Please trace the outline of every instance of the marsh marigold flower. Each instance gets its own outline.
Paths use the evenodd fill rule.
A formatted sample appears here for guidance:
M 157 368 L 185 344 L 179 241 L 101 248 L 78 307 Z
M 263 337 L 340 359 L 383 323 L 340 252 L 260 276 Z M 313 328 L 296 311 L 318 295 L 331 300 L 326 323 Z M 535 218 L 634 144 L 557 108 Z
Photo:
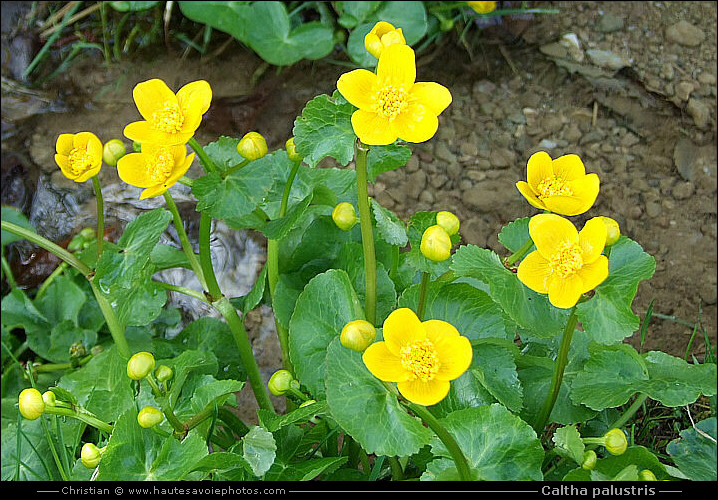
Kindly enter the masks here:
M 117 167 L 119 177 L 128 184 L 145 189 L 140 195 L 140 199 L 158 196 L 166 192 L 168 188 L 175 184 L 189 169 L 194 158 L 194 153 L 186 155 L 186 145 L 165 146 L 149 144 L 143 144 L 142 152 L 129 154 L 118 160 Z
M 376 74 L 365 69 L 357 69 L 344 74 L 338 80 L 337 87 L 344 98 L 359 109 L 353 113 L 351 120 L 354 132 L 362 143 L 369 145 L 388 145 L 399 139 L 409 142 L 418 143 L 426 141 L 433 137 L 438 128 L 438 116 L 452 102 L 452 96 L 447 88 L 435 82 L 416 82 L 415 54 L 411 47 L 397 44 L 386 47 L 380 57 L 377 65 Z
M 202 80 L 189 83 L 182 87 L 176 94 L 160 79 L 152 79 L 136 85 L 133 91 L 133 97 L 137 107 L 144 120 L 128 124 L 124 130 L 124 135 L 130 139 L 143 144 L 147 143 L 167 145 L 178 145 L 187 143 L 201 123 L 203 114 L 209 109 L 212 97 L 212 92 L 208 83 Z
M 495 10 L 497 6 L 497 1 L 468 1 L 467 4 L 476 12 L 480 14 L 486 14 L 491 12 Z
M 76 182 L 83 182 L 98 174 L 102 165 L 103 153 L 103 144 L 92 132 L 81 132 L 76 134 L 61 134 L 56 141 L 56 149 L 55 160 L 65 177 Z
M 571 308 L 577 303 L 581 295 L 593 289 L 608 277 L 608 259 L 602 254 L 606 240 L 606 226 L 598 217 L 590 219 L 579 233 L 569 220 L 554 214 L 538 214 L 529 220 L 529 233 L 538 250 L 527 255 L 520 264 L 517 271 L 518 279 L 529 288 L 539 293 L 547 294 L 551 304 L 559 308 Z
M 445 321 L 437 320 L 421 321 L 411 309 L 401 308 L 392 312 L 385 320 L 383 326 L 383 341 L 373 343 L 363 352 L 363 361 L 370 372 L 382 381 L 395 382 L 400 393 L 408 400 L 414 403 L 426 406 L 436 404 L 446 397 L 450 388 L 450 381 L 459 377 L 470 367 L 473 353 L 469 340 L 458 332 L 455 327 Z
M 527 181 L 520 181 L 515 185 L 533 207 L 568 216 L 580 215 L 590 209 L 598 196 L 600 183 L 597 174 L 586 174 L 584 165 L 579 157 L 574 154 L 564 155 L 554 160 L 545 152 L 541 151 L 534 154 L 529 158 L 527 166 Z
M 365 37 L 365 47 L 368 52 L 378 59 L 385 48 L 391 45 L 398 44 L 405 45 L 406 41 L 401 28 L 396 28 L 389 22 L 379 21 Z

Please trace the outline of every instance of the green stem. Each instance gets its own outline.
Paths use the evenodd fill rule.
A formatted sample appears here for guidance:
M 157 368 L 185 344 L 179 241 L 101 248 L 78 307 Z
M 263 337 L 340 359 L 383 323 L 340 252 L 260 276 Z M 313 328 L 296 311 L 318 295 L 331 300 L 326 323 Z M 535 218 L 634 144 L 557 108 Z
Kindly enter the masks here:
M 430 280 L 430 274 L 427 272 L 423 272 L 421 280 L 420 289 L 419 300 L 417 308 L 417 316 L 421 321 L 424 315 L 427 291 Z
M 99 261 L 102 251 L 104 236 L 104 205 L 100 182 L 97 175 L 92 177 L 92 181 L 95 192 L 97 205 L 97 256 Z
M 240 356 L 244 366 L 248 373 L 248 378 L 258 404 L 260 408 L 276 413 L 271 401 L 268 390 L 262 379 L 261 374 L 256 359 L 253 354 L 252 347 L 243 324 L 234 307 L 226 297 L 222 297 L 221 299 L 212 303 L 213 307 L 220 312 L 227 322 L 231 330 L 239 351 Z
M 388 459 L 389 463 L 392 473 L 392 480 L 396 481 L 400 481 L 404 479 L 404 472 L 402 467 L 397 457 L 393 456 L 389 456 Z
M 365 310 L 366 318 L 372 325 L 376 325 L 376 289 L 377 285 L 376 262 L 372 223 L 369 204 L 367 181 L 367 160 L 368 148 L 357 140 L 356 153 L 356 166 L 358 205 L 364 257 L 366 287 L 365 294 Z
M 251 161 L 247 159 L 246 159 L 241 162 L 235 165 L 234 165 L 225 171 L 221 173 L 221 178 L 225 178 L 234 172 L 239 170 L 245 166 Z
M 89 280 L 90 285 L 97 302 L 102 312 L 119 353 L 122 358 L 126 360 L 130 359 L 131 353 L 125 335 L 125 328 L 119 321 L 111 305 L 95 284 L 93 280 Z
M 576 312 L 576 307 L 574 306 L 567 321 L 563 334 L 548 394 L 533 426 L 535 431 L 539 433 L 543 430 L 548 420 L 560 390 L 561 385 L 564 372 L 567 362 L 570 345 L 578 319 Z
M 36 300 L 43 296 L 47 289 L 55 279 L 63 273 L 68 266 L 68 264 L 63 261 L 44 281 L 41 285 L 36 294 L 35 297 Z
M 73 363 L 50 363 L 37 365 L 33 367 L 33 371 L 37 373 L 44 373 L 61 371 L 71 369 L 75 367 L 71 364 Z M 88 355 L 79 360 L 79 364 L 76 366 L 83 366 L 89 362 L 93 357 L 93 355 Z
M 449 452 L 456 466 L 461 481 L 472 481 L 469 465 L 460 447 L 453 437 L 445 428 L 430 412 L 426 407 L 412 403 L 406 405 L 418 416 L 435 432 L 437 436 L 442 442 Z
M 199 243 L 199 256 L 201 268 L 207 284 L 207 289 L 213 300 L 218 300 L 222 297 L 222 293 L 216 277 L 212 263 L 210 243 L 212 218 L 207 213 L 203 211 L 200 218 Z
M 209 304 L 210 303 L 206 296 L 200 292 L 188 288 L 159 281 L 154 280 L 155 283 L 167 290 L 183 294 L 197 299 L 201 301 Z
M 155 400 L 159 405 L 161 410 L 174 430 L 176 435 L 184 436 L 188 430 L 175 414 L 171 406 L 167 397 L 159 386 L 153 375 L 150 373 L 145 379 L 151 387 L 155 396 Z
M 56 406 L 52 407 L 46 406 L 44 413 L 57 415 L 68 416 L 79 420 L 104 432 L 111 434 L 113 430 L 113 426 L 99 419 L 88 411 L 81 408 L 76 408 L 75 410 Z
M 634 401 L 626 411 L 615 421 L 609 427 L 609 429 L 620 428 L 624 426 L 635 414 L 641 407 L 649 396 L 643 393 L 638 395 Z
M 2 267 L 3 272 L 6 278 L 11 289 L 17 288 L 17 285 L 10 267 L 3 254 L 0 258 L 0 262 Z
M 214 163 L 194 137 L 189 139 L 188 143 L 195 152 L 204 166 L 208 173 L 217 173 L 218 169 Z
M 165 191 L 164 196 L 168 208 L 172 214 L 173 218 L 173 222 L 179 236 L 181 243 L 183 249 L 193 270 L 198 278 L 204 291 L 208 290 L 204 275 L 201 267 L 195 254 L 183 225 L 183 223 L 177 207 L 169 191 Z
M 516 261 L 520 260 L 531 248 L 534 244 L 532 239 L 529 237 L 522 247 L 505 259 L 505 263 L 509 266 L 513 265 Z

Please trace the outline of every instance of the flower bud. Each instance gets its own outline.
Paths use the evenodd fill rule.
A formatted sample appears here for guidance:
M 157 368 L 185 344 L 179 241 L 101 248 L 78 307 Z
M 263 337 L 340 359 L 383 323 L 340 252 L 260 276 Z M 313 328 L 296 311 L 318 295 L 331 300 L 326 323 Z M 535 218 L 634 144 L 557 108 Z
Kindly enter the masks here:
M 53 391 L 47 391 L 42 394 L 42 398 L 44 403 L 46 407 L 54 407 L 56 404 L 56 397 Z
M 303 158 L 296 150 L 295 141 L 293 136 L 286 141 L 285 146 L 287 154 L 290 160 L 294 162 L 300 162 Z
M 141 152 L 142 148 L 141 143 L 137 141 L 133 141 L 132 145 L 133 151 L 134 152 L 138 153 Z
M 76 342 L 71 345 L 69 349 L 69 353 L 71 357 L 76 358 L 83 357 L 87 355 L 87 350 L 85 346 L 80 342 Z
M 372 344 L 376 337 L 376 331 L 373 325 L 367 321 L 363 320 L 355 320 L 346 324 L 342 330 L 340 336 L 340 342 L 345 347 L 361 353 L 371 344 Z
M 170 380 L 173 376 L 173 372 L 171 368 L 165 365 L 160 365 L 155 371 L 155 375 L 156 379 L 160 382 L 165 382 Z
M 133 355 L 127 363 L 127 375 L 134 380 L 141 380 L 151 373 L 155 367 L 155 360 L 153 355 L 148 352 L 140 352 Z
M 406 41 L 401 28 L 396 28 L 389 22 L 379 21 L 365 37 L 364 41 L 366 50 L 372 55 L 378 59 L 385 48 L 391 45 L 398 44 L 405 45 Z
M 144 406 L 140 411 L 137 416 L 137 420 L 140 426 L 144 428 L 150 428 L 161 423 L 164 418 L 163 412 L 152 406 Z
M 242 137 L 237 146 L 237 150 L 240 155 L 246 159 L 252 161 L 262 158 L 267 154 L 268 150 L 267 144 L 265 138 L 257 132 L 249 132 Z
M 126 154 L 126 150 L 124 142 L 118 139 L 112 139 L 106 143 L 103 147 L 103 160 L 107 165 L 112 166 L 116 166 L 118 160 Z
M 19 411 L 23 417 L 29 420 L 34 420 L 38 418 L 43 414 L 45 407 L 45 403 L 42 394 L 37 389 L 31 388 L 23 390 L 20 394 L 18 399 Z
M 346 231 L 350 230 L 354 226 L 357 221 L 356 212 L 354 207 L 351 203 L 343 202 L 336 205 L 332 213 L 332 218 L 335 223 L 341 230 Z
M 435 262 L 442 262 L 450 258 L 452 245 L 450 237 L 444 228 L 439 225 L 435 225 L 426 229 L 422 236 L 420 247 L 420 251 L 426 258 Z
M 603 216 L 598 217 L 604 222 L 607 231 L 606 246 L 610 246 L 617 242 L 620 236 L 620 229 L 618 223 L 614 219 Z
M 287 370 L 282 369 L 275 372 L 271 377 L 268 383 L 268 388 L 273 395 L 278 396 L 282 396 L 289 390 L 294 379 L 291 373 Z
M 467 4 L 476 12 L 480 14 L 486 14 L 491 12 L 495 10 L 497 6 L 497 1 L 468 1 Z
M 441 211 L 437 213 L 436 218 L 437 225 L 443 227 L 450 236 L 457 234 L 459 230 L 460 224 L 458 217 L 452 213 L 447 211 Z
M 657 477 L 655 475 L 652 471 L 648 469 L 645 469 L 639 472 L 639 480 L 644 481 L 657 481 Z
M 613 455 L 621 455 L 626 451 L 628 444 L 625 433 L 621 429 L 615 428 L 607 432 L 604 436 L 604 445 L 607 451 Z
M 454 26 L 454 20 L 450 18 L 442 18 L 440 21 L 440 27 L 441 31 L 450 31 Z
M 594 450 L 589 450 L 584 453 L 583 460 L 581 467 L 586 470 L 590 470 L 594 469 L 597 462 L 597 456 Z
M 94 469 L 99 463 L 104 449 L 99 449 L 95 444 L 87 442 L 83 446 L 81 452 L 81 461 L 84 466 L 89 469 Z

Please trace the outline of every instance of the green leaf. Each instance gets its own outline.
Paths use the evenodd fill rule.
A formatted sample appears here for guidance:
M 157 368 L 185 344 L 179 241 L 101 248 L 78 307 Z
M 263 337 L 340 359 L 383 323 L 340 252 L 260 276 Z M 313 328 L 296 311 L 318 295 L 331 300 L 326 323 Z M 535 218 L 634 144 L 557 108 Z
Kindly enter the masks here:
M 636 294 L 639 282 L 651 278 L 655 270 L 655 259 L 644 252 L 638 243 L 622 236 L 611 248 L 609 260 L 609 277 L 595 289 L 595 294 L 589 301 L 578 304 L 576 311 L 579 319 L 585 331 L 589 332 L 595 341 L 606 344 L 616 343 L 633 334 L 639 328 L 640 320 L 631 310 L 631 305 Z
M 367 453 L 371 454 L 395 456 L 407 456 L 415 453 L 429 442 L 431 433 L 418 418 L 410 416 L 394 395 L 386 389 L 382 382 L 372 375 L 363 363 L 361 354 L 343 347 L 337 337 L 331 343 L 326 354 L 326 395 L 331 414 L 339 425 L 349 434 L 360 443 Z
M 337 160 L 340 164 L 345 166 L 353 159 L 356 139 L 351 122 L 351 116 L 356 108 L 345 100 L 337 90 L 331 97 L 325 94 L 319 95 L 307 103 L 301 114 L 294 122 L 293 133 L 297 152 L 303 156 L 303 161 L 313 168 L 324 158 L 329 156 Z
M 21 418 L 17 420 L 18 424 L 12 423 L 3 428 L 2 432 L 1 455 L 1 480 L 6 481 L 57 481 L 61 479 L 54 461 L 42 427 L 42 421 L 39 419 L 32 421 Z M 19 411 L 15 408 L 15 414 L 19 415 Z M 14 398 L 16 404 L 18 398 Z
M 361 23 L 383 3 L 379 1 L 340 1 L 335 3 L 335 7 L 340 15 L 337 21 L 341 26 L 349 29 L 354 28 L 357 24 Z
M 247 295 L 230 299 L 230 303 L 236 308 L 240 310 L 242 313 L 246 313 L 256 308 L 260 303 L 262 301 L 267 283 L 267 266 L 264 265 L 251 290 Z
M 698 481 L 716 481 L 717 477 L 716 466 L 716 417 L 711 417 L 695 424 L 694 428 L 685 429 L 680 432 L 680 438 L 674 439 L 667 445 L 666 450 L 680 470 L 691 480 Z
M 268 239 L 280 240 L 296 225 L 298 220 L 303 216 L 313 198 L 313 193 L 311 193 L 298 203 L 291 206 L 284 217 L 269 221 L 266 225 L 257 229 L 263 233 Z
M 299 462 L 287 464 L 276 462 L 263 478 L 267 481 L 310 481 L 323 474 L 329 475 L 348 461 L 348 457 L 330 457 L 310 459 Z
M 381 174 L 404 166 L 411 156 L 411 151 L 406 145 L 393 144 L 382 146 L 371 146 L 367 155 L 367 174 L 369 182 L 374 182 L 377 177 Z
M 205 374 L 210 375 L 216 374 L 218 370 L 218 363 L 213 351 L 187 350 L 172 359 L 158 361 L 159 364 L 164 364 L 172 368 L 174 374 L 170 390 L 168 396 L 169 400 L 174 403 L 178 400 L 184 384 L 190 374 L 197 375 Z
M 257 476 L 262 476 L 267 472 L 274 462 L 276 454 L 276 444 L 273 435 L 267 430 L 254 425 L 242 439 L 242 445 L 243 457 L 250 466 L 253 473 Z
M 203 148 L 205 152 L 211 159 L 214 166 L 218 168 L 218 173 L 222 173 L 237 165 L 246 159 L 240 154 L 237 149 L 240 139 L 226 136 L 220 136 L 218 140 L 209 144 Z M 207 167 L 203 166 L 207 172 Z M 232 4 L 232 2 L 224 2 Z
M 109 2 L 111 7 L 115 10 L 121 12 L 135 12 L 149 9 L 160 3 L 159 1 L 113 1 Z
M 273 433 L 282 427 L 293 424 L 303 423 L 316 416 L 320 416 L 326 414 L 328 410 L 327 405 L 325 401 L 319 401 L 309 405 L 297 408 L 284 415 L 277 415 L 268 410 L 260 409 L 257 411 L 261 426 Z
M 511 480 L 543 480 L 541 468 L 544 452 L 540 442 L 532 428 L 526 423 L 499 404 L 455 411 L 440 421 L 456 440 L 463 452 L 471 468 L 480 480 L 506 481 Z M 450 453 L 437 437 L 433 437 L 431 442 L 432 450 L 436 456 L 450 458 Z M 421 479 L 435 479 L 441 472 L 441 465 L 433 461 L 428 464 L 426 472 Z
M 3 205 L 0 209 L 0 219 L 3 221 L 12 223 L 30 231 L 35 232 L 34 227 L 29 222 L 26 216 L 16 208 Z M 22 240 L 23 238 L 8 231 L 2 230 L 0 233 L 0 245 L 3 250 L 6 245 L 16 241 Z
M 528 226 L 530 219 L 531 218 L 528 217 L 524 218 L 519 218 L 503 227 L 498 236 L 499 241 L 512 253 L 520 249 L 530 237 Z M 533 245 L 528 252 L 535 250 L 535 245 Z
M 316 398 L 324 393 L 325 361 L 327 347 L 334 338 L 338 337 L 342 329 L 348 322 L 358 319 L 364 319 L 364 313 L 346 272 L 342 270 L 330 270 L 313 278 L 307 285 L 297 300 L 294 312 L 289 325 L 289 346 L 290 358 L 295 369 L 295 376 L 311 393 Z
M 423 234 L 427 228 L 436 224 L 436 218 L 437 212 L 417 212 L 412 215 L 408 222 L 408 235 L 410 246 L 410 251 L 403 254 L 405 256 L 407 265 L 421 272 L 428 272 L 433 277 L 437 277 L 448 271 L 451 261 L 450 259 L 439 263 L 431 261 L 422 255 L 420 249 L 420 245 Z M 460 239 L 459 233 L 451 236 L 451 242 L 453 246 L 459 243 Z
M 408 242 L 408 237 L 404 223 L 390 211 L 383 207 L 373 199 L 371 199 L 371 205 L 375 220 L 378 233 L 388 244 L 404 247 Z
M 192 269 L 185 253 L 181 250 L 170 245 L 162 244 L 157 244 L 152 250 L 150 254 L 150 261 L 154 264 L 156 272 L 172 268 L 181 267 L 188 269 Z
M 579 468 L 572 470 L 564 476 L 563 481 L 596 481 L 595 477 L 604 477 L 608 480 L 618 480 L 617 478 L 624 480 L 638 480 L 638 473 L 645 469 L 652 471 L 659 481 L 670 479 L 665 467 L 651 451 L 641 446 L 629 446 L 622 455 L 616 456 L 610 455 L 597 461 L 594 470 L 590 471 Z
M 210 377 L 210 379 L 195 389 L 192 394 L 190 399 L 191 405 L 195 413 L 200 411 L 215 401 L 227 396 L 241 391 L 245 383 L 243 382 L 228 379 L 220 380 L 215 380 L 206 374 L 204 377 Z M 224 401 L 218 401 L 219 407 Z
M 208 472 L 223 471 L 236 468 L 242 468 L 251 473 L 251 468 L 245 459 L 241 456 L 235 453 L 229 452 L 215 452 L 205 456 L 196 463 L 192 471 L 201 471 Z
M 555 451 L 559 456 L 570 459 L 579 464 L 583 464 L 583 459 L 585 448 L 580 435 L 575 425 L 570 425 L 557 428 L 552 439 L 555 445 Z

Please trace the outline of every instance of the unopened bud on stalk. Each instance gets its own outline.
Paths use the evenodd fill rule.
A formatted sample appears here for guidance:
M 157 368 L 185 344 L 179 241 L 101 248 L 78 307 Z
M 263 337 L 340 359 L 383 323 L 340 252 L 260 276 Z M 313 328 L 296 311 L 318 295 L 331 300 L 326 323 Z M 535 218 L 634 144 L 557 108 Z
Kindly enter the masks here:
M 124 142 L 118 139 L 112 139 L 106 143 L 103 147 L 103 160 L 107 165 L 112 166 L 116 166 L 118 160 L 123 157 L 126 153 L 126 148 Z
M 99 464 L 100 460 L 105 448 L 99 449 L 95 444 L 87 442 L 83 446 L 81 452 L 81 461 L 84 466 L 89 469 L 94 469 Z
M 155 358 L 150 352 L 140 352 L 133 355 L 127 363 L 127 375 L 134 380 L 140 380 L 144 378 L 154 370 L 155 366 Z
M 340 342 L 345 347 L 361 353 L 376 339 L 376 330 L 372 324 L 365 320 L 355 320 L 346 324 L 342 330 L 340 336 Z
M 267 144 L 265 138 L 257 132 L 249 132 L 242 137 L 237 146 L 237 150 L 240 155 L 246 159 L 252 161 L 262 158 L 267 154 L 268 150 Z
M 620 229 L 618 223 L 614 219 L 600 215 L 600 219 L 604 222 L 607 231 L 606 246 L 610 246 L 617 242 L 620 236 Z
M 450 258 L 452 245 L 450 237 L 444 228 L 437 224 L 426 229 L 422 236 L 420 247 L 421 254 L 426 258 L 435 262 L 442 262 Z
M 613 455 L 621 455 L 626 451 L 628 444 L 625 433 L 621 429 L 615 428 L 607 432 L 604 436 L 604 445 L 607 451 Z
M 53 391 L 47 391 L 42 394 L 42 398 L 44 403 L 46 407 L 54 407 L 56 404 L 56 397 Z
M 335 223 L 341 230 L 346 231 L 350 230 L 354 226 L 357 221 L 356 212 L 354 207 L 351 203 L 343 202 L 336 205 L 332 213 L 332 218 Z
M 289 159 L 294 162 L 300 162 L 303 158 L 296 150 L 295 142 L 293 136 L 286 141 L 285 146 L 286 151 Z
M 144 428 L 150 428 L 161 423 L 164 418 L 163 412 L 152 406 L 144 406 L 140 411 L 137 416 L 137 420 L 140 426 Z
M 443 227 L 450 236 L 457 234 L 459 230 L 460 226 L 460 222 L 457 216 L 452 213 L 448 211 L 441 211 L 437 213 L 436 219 L 437 225 Z
M 165 382 L 170 380 L 173 376 L 173 372 L 171 368 L 165 365 L 160 365 L 155 371 L 155 375 L 156 379 L 160 382 Z
M 31 388 L 23 390 L 20 394 L 18 400 L 19 411 L 23 417 L 29 420 L 34 420 L 40 417 L 43 413 L 45 409 L 45 403 L 42 394 L 37 389 Z
M 270 378 L 268 384 L 268 388 L 271 393 L 276 396 L 282 396 L 289 390 L 294 379 L 291 373 L 287 370 L 282 369 L 275 372 Z
M 597 462 L 597 456 L 594 450 L 589 450 L 584 453 L 583 461 L 581 467 L 586 470 L 590 470 L 594 469 Z
M 655 475 L 652 471 L 648 469 L 645 469 L 639 472 L 639 480 L 644 481 L 657 481 L 657 477 Z

